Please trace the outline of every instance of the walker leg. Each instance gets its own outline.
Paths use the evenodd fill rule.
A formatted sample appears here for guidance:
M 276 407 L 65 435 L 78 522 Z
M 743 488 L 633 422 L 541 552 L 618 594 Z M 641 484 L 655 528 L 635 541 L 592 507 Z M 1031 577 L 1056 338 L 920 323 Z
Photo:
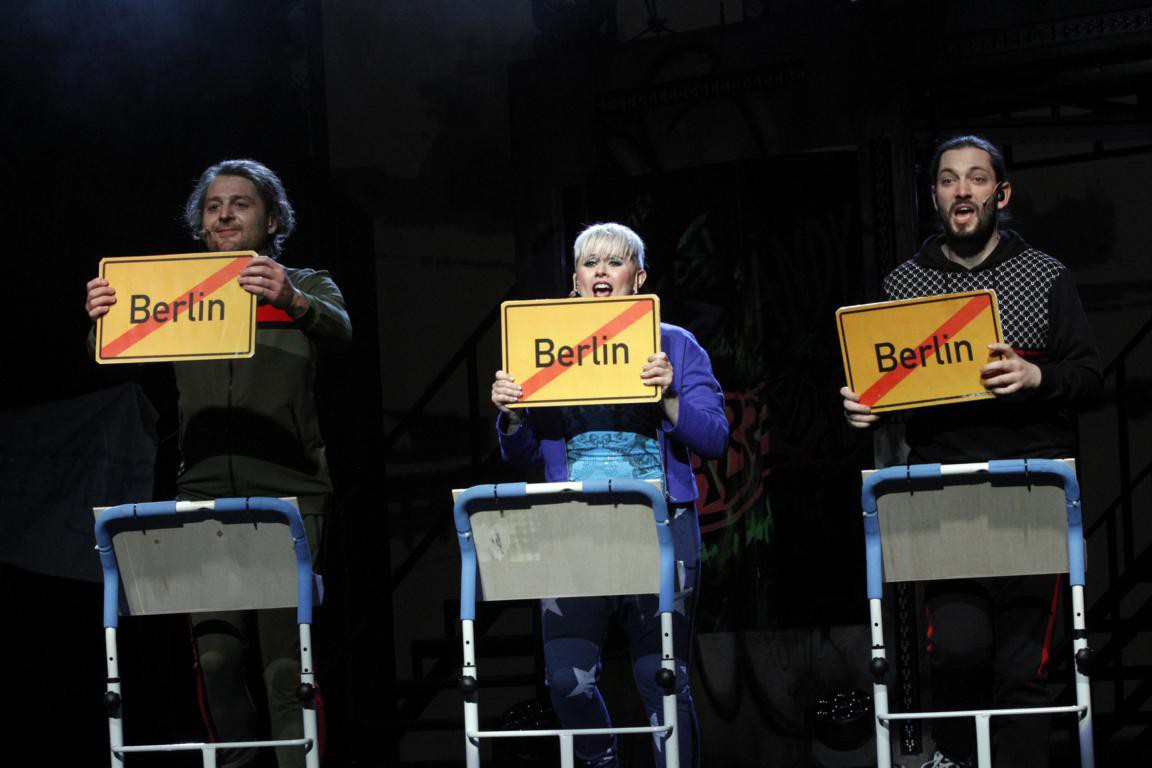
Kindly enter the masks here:
M 468 732 L 477 730 L 478 720 L 477 702 L 473 701 L 465 703 L 465 737 L 466 759 L 466 768 L 480 768 L 479 740 L 468 737 Z
M 887 672 L 887 662 L 883 636 L 882 601 L 877 598 L 869 599 L 871 617 L 872 659 L 870 666 L 874 678 L 873 687 L 875 731 L 875 738 L 877 758 L 877 768 L 891 768 L 891 749 L 890 726 L 886 718 L 889 712 L 886 680 L 884 678 Z
M 672 691 L 666 691 L 663 700 L 663 725 L 671 726 L 665 737 L 657 734 L 655 738 L 664 738 L 665 768 L 679 768 L 680 763 L 678 729 L 678 705 L 675 679 L 676 671 L 672 637 L 673 629 L 671 612 L 661 612 L 662 634 L 662 669 L 671 672 L 673 682 Z
M 559 735 L 560 743 L 560 748 L 561 768 L 574 768 L 574 746 L 573 735 L 570 733 L 562 733 Z
M 464 722 L 466 761 L 466 768 L 480 768 L 479 740 L 470 738 L 468 734 L 479 730 L 478 700 L 478 691 L 472 686 L 470 690 L 464 690 Z M 474 624 L 473 620 L 463 619 L 461 625 L 463 650 L 462 681 L 470 679 L 474 682 L 477 678 L 477 671 L 475 661 Z
M 1089 652 L 1088 647 L 1083 589 L 1083 584 L 1074 584 L 1071 588 L 1073 615 L 1073 654 L 1077 705 L 1084 707 L 1084 712 L 1078 723 L 1081 768 L 1094 768 L 1094 739 L 1092 727 L 1092 713 L 1091 694 L 1089 677 L 1081 670 L 1077 655 L 1082 649 Z
M 315 695 L 316 680 L 313 665 L 311 635 L 311 625 L 306 623 L 299 625 L 301 656 L 301 665 L 300 680 L 301 686 L 308 686 L 307 690 L 311 691 L 311 700 L 301 701 L 302 711 L 304 736 L 310 743 L 306 746 L 305 759 L 306 768 L 319 768 L 320 763 L 319 754 L 319 743 Z
M 1080 719 L 1078 726 L 1080 745 L 1081 768 L 1094 768 L 1095 764 L 1094 759 L 1094 740 L 1092 728 L 1092 723 L 1091 712 L 1087 711 L 1084 716 Z
M 991 739 L 990 730 L 991 716 L 987 714 L 980 714 L 975 717 L 976 725 L 977 757 L 976 768 L 991 768 Z
M 678 721 L 677 700 L 675 694 L 664 697 L 663 708 L 663 724 L 672 726 L 665 734 L 654 734 L 657 739 L 663 740 L 663 747 L 665 751 L 665 768 L 679 768 L 680 762 L 679 754 Z
M 887 691 L 884 683 L 874 683 L 875 733 L 877 757 L 877 768 L 891 768 L 891 743 L 889 725 L 884 718 L 888 713 Z
M 120 695 L 121 689 L 119 680 L 117 646 L 117 635 L 115 627 L 105 627 L 106 658 L 106 673 L 107 677 L 106 696 L 115 697 L 115 702 L 107 701 L 110 754 L 110 762 L 111 768 L 123 768 L 124 764 L 123 754 L 115 751 L 117 747 L 123 746 L 123 731 Z

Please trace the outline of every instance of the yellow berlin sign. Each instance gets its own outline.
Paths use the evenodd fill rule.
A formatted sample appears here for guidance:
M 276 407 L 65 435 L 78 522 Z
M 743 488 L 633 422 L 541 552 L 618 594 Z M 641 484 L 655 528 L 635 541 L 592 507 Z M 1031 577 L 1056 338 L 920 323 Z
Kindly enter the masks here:
M 988 290 L 977 291 L 839 308 L 836 313 L 842 354 L 848 387 L 861 396 L 861 402 L 879 412 L 966 401 L 993 396 L 981 384 L 980 369 L 992 359 L 987 344 L 1003 341 L 995 292 Z
M 511 407 L 535 405 L 575 405 L 656 402 L 661 398 L 661 388 L 645 386 L 640 377 L 641 368 L 660 347 L 659 300 L 653 295 L 619 297 L 505 302 L 501 305 L 503 370 L 511 374 L 523 389 L 522 399 Z
M 250 357 L 254 354 L 256 301 L 235 279 L 256 253 L 250 251 L 105 258 L 100 261 L 100 275 L 115 289 L 117 301 L 96 324 L 96 360 L 100 363 L 128 363 L 217 359 Z

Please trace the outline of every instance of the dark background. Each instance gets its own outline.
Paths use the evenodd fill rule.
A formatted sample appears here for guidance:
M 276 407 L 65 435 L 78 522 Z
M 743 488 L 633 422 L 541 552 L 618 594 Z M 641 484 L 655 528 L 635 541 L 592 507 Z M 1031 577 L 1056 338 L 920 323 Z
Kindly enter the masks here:
M 908 255 L 932 225 L 921 168 L 936 141 L 959 132 L 979 132 L 1004 145 L 1013 170 L 1015 227 L 1076 270 L 1108 371 L 1108 402 L 1082 421 L 1084 476 L 1094 571 L 1090 620 L 1105 662 L 1097 683 L 1099 745 L 1113 759 L 1149 744 L 1148 530 L 1139 513 L 1149 503 L 1149 349 L 1145 336 L 1152 294 L 1146 179 L 1152 168 L 1152 6 L 1130 1 L 924 4 L 908 0 L 652 3 L 607 0 L 391 3 L 80 0 L 30 3 L 2 0 L 0 28 L 0 217 L 6 234 L 8 347 L 0 404 L 13 415 L 128 382 L 139 385 L 158 410 L 155 498 L 171 498 L 176 464 L 172 378 L 166 366 L 95 366 L 85 352 L 84 286 L 102 257 L 195 251 L 179 220 L 183 199 L 204 167 L 224 157 L 255 157 L 280 172 L 300 216 L 285 262 L 330 270 L 348 298 L 357 341 L 324 370 L 324 428 L 341 500 L 326 553 L 329 600 L 317 623 L 317 643 L 329 704 L 329 756 L 335 765 L 437 764 L 432 742 L 458 739 L 459 707 L 446 689 L 459 653 L 452 616 L 456 574 L 446 489 L 510 476 L 493 458 L 486 391 L 498 354 L 492 322 L 500 299 L 561 295 L 567 282 L 569 245 L 582 224 L 614 218 L 632 224 L 647 241 L 665 318 L 696 331 L 715 362 L 735 427 L 730 456 L 700 469 L 710 489 L 702 504 L 708 572 L 700 632 L 768 642 L 783 656 L 866 622 L 858 528 L 858 470 L 873 463 L 871 442 L 843 427 L 836 395 L 842 376 L 832 317 L 836 307 L 877 299 L 880 276 Z M 98 585 L 0 564 L 0 594 L 10 609 L 0 650 L 11 669 L 4 730 L 31 756 L 86 765 L 105 759 Z M 124 621 L 121 641 L 131 738 L 200 739 L 184 619 Z M 724 746 L 728 764 L 853 764 L 812 755 L 811 691 L 787 691 L 749 671 L 750 699 L 709 688 L 700 705 L 726 723 L 752 722 L 776 748 Z M 867 650 L 861 646 L 848 671 L 809 688 L 852 687 Z M 501 619 L 530 634 L 530 620 L 513 612 Z M 22 446 L 7 445 L 5 462 L 19 463 Z M 0 502 L 4 515 L 36 515 Z

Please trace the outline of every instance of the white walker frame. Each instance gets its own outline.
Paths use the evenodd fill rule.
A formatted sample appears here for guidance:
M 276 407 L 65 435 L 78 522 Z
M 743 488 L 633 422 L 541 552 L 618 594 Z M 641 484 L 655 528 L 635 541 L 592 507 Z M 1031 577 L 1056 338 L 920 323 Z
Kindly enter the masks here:
M 976 768 L 991 768 L 991 719 L 996 716 L 1069 713 L 1079 717 L 1080 768 L 1094 768 L 1091 698 L 1087 671 L 1093 652 L 1088 648 L 1084 600 L 1084 546 L 1079 485 L 1071 461 L 1026 459 L 950 465 L 931 464 L 898 466 L 864 473 L 862 500 L 865 528 L 868 590 L 871 623 L 873 684 L 878 768 L 891 768 L 891 722 L 971 716 L 976 722 Z M 960 576 L 993 576 L 1067 571 L 1071 588 L 1076 705 L 1030 708 L 902 713 L 889 713 L 886 677 L 889 668 L 883 637 L 882 595 L 884 582 L 923 578 L 950 578 Z M 956 515 L 968 517 L 960 522 L 961 536 L 980 532 L 997 504 L 1007 508 L 1007 513 L 997 521 L 1020 525 L 1028 510 L 1048 501 L 1034 491 L 1055 482 L 1062 487 L 1066 518 L 1066 558 L 1055 562 L 1041 554 L 1035 565 L 1020 570 L 1019 557 L 988 560 L 987 551 L 974 553 L 977 572 L 956 570 L 964 567 L 959 561 L 948 564 L 952 570 L 932 576 L 916 572 L 917 564 L 911 564 L 909 574 L 888 573 L 901 567 L 881 534 L 886 512 L 878 507 L 882 494 L 906 494 L 901 501 L 914 520 L 898 531 L 888 526 L 887 536 L 896 539 L 912 531 L 914 536 L 906 540 L 918 545 L 929 530 L 913 517 L 921 513 L 938 517 Z M 1001 485 L 977 504 L 952 504 L 938 493 L 948 486 L 982 484 Z M 945 542 L 961 558 L 975 549 L 968 542 Z M 1028 542 L 1043 539 L 1042 523 L 1027 531 Z M 939 525 L 932 523 L 937 539 L 941 539 Z M 996 542 L 984 541 L 984 549 L 997 546 Z
M 107 666 L 107 686 L 104 699 L 108 717 L 111 768 L 123 768 L 127 753 L 150 752 L 201 751 L 203 768 L 215 768 L 218 749 L 297 746 L 305 750 L 307 768 L 319 768 L 318 732 L 315 705 L 316 684 L 312 658 L 311 628 L 313 603 L 320 601 L 321 586 L 313 572 L 305 529 L 298 509 L 287 500 L 264 497 L 218 499 L 214 501 L 172 501 L 122 505 L 99 510 L 94 531 L 103 570 L 103 613 Z M 117 647 L 117 631 L 121 601 L 121 570 L 117 555 L 119 548 L 132 563 L 124 573 L 124 591 L 131 613 L 179 613 L 198 610 L 261 609 L 295 604 L 300 635 L 301 667 L 299 692 L 305 736 L 299 739 L 236 742 L 124 745 L 123 706 Z M 169 551 L 197 548 L 191 555 L 185 550 L 178 559 L 151 556 L 148 547 L 163 547 L 166 541 Z M 226 588 L 216 583 L 197 593 L 195 585 L 202 574 L 210 582 L 220 574 L 222 564 L 227 572 Z M 200 558 L 202 573 L 191 573 L 170 561 L 191 561 Z M 236 536 L 223 536 L 220 525 L 244 526 Z M 269 548 L 284 555 L 261 562 Z M 290 543 L 281 526 L 287 526 L 291 539 Z M 255 555 L 256 561 L 244 557 L 244 553 Z
M 460 688 L 464 698 L 464 729 L 467 768 L 480 766 L 480 740 L 497 738 L 558 737 L 562 768 L 575 766 L 573 737 L 604 734 L 650 734 L 662 740 L 668 768 L 679 767 L 672 618 L 676 580 L 676 564 L 666 502 L 659 487 L 643 480 L 615 480 L 533 484 L 517 483 L 476 486 L 456 493 L 454 513 L 461 554 L 461 613 L 463 660 Z M 479 593 L 487 600 L 658 593 L 662 632 L 661 666 L 656 679 L 663 692 L 663 723 L 655 726 L 594 729 L 485 730 L 479 729 L 478 680 L 474 632 L 475 606 Z

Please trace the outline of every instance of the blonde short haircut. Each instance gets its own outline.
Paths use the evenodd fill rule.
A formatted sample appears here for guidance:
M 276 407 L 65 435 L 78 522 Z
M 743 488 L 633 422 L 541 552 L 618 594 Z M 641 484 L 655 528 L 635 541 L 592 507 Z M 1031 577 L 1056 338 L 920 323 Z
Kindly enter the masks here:
M 587 254 L 608 253 L 622 256 L 634 262 L 640 270 L 645 269 L 645 247 L 641 238 L 630 228 L 622 224 L 609 222 L 590 225 L 579 234 L 574 243 L 574 264 L 578 265 Z

